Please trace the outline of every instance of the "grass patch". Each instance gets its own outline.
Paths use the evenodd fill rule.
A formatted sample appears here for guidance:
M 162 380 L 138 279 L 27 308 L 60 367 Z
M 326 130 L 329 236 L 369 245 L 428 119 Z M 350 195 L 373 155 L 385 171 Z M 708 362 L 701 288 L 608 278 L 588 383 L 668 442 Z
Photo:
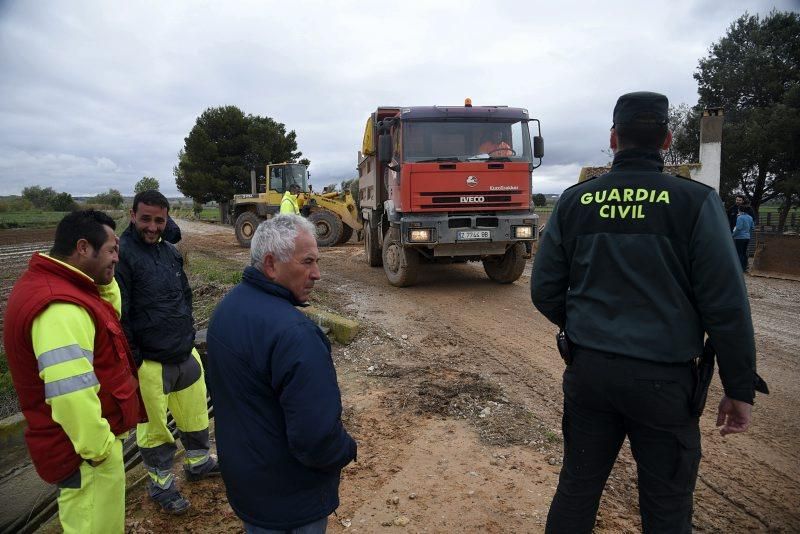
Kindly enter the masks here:
M 184 260 L 185 260 L 184 266 L 188 276 L 193 277 L 207 283 L 213 283 L 227 285 L 234 285 L 240 282 L 242 278 L 242 269 L 241 264 L 237 261 L 225 259 L 210 255 L 197 251 L 185 252 Z
M 186 251 L 184 255 L 184 266 L 193 294 L 193 310 L 196 328 L 200 329 L 207 325 L 213 311 L 223 296 L 235 285 L 241 281 L 243 268 L 239 262 L 215 256 L 199 251 Z
M 561 442 L 562 440 L 561 436 L 554 432 L 547 429 L 544 433 L 544 438 L 548 443 L 553 444 Z

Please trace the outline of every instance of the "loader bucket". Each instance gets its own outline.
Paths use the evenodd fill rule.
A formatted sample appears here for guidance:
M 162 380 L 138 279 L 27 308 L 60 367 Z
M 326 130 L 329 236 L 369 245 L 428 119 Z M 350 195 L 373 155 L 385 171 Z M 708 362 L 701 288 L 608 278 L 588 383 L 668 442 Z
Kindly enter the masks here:
M 770 275 L 781 278 L 800 280 L 800 235 L 794 234 L 777 234 L 759 233 L 756 238 L 755 253 L 752 268 L 752 274 Z

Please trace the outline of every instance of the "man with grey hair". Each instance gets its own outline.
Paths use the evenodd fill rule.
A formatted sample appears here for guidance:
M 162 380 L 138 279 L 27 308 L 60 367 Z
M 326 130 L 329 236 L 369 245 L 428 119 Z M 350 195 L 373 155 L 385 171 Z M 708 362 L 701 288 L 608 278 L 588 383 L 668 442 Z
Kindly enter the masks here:
M 295 307 L 305 305 L 316 280 L 320 279 L 318 252 L 313 225 L 298 215 L 279 215 L 260 224 L 251 242 L 251 265 L 244 270 L 242 282 L 225 296 L 214 312 L 208 330 L 208 374 L 215 407 L 217 451 L 230 505 L 242 520 L 248 533 L 290 532 L 307 534 L 326 532 L 327 517 L 339 506 L 338 489 L 342 468 L 356 458 L 356 444 L 343 427 L 341 420 L 341 399 L 328 340 L 319 328 Z

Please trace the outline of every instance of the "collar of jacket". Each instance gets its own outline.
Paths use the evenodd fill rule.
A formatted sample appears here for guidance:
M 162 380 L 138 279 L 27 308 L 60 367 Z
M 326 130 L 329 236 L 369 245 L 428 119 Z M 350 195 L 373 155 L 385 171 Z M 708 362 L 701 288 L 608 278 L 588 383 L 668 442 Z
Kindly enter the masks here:
M 152 246 L 159 244 L 163 242 L 163 237 L 159 237 L 159 241 L 155 243 L 151 244 L 145 243 L 141 238 L 141 236 L 135 227 L 135 223 L 131 222 L 128 227 L 122 234 L 128 234 L 133 241 L 138 244 L 144 247 Z
M 247 266 L 243 273 L 243 282 L 250 284 L 269 294 L 282 298 L 288 301 L 294 306 L 307 307 L 308 303 L 300 303 L 289 290 L 283 286 L 271 281 L 258 269 L 252 266 Z
M 61 261 L 43 254 L 36 252 L 32 257 L 29 263 L 29 269 L 48 273 L 66 279 L 80 289 L 89 293 L 99 296 L 99 291 L 93 280 L 85 274 L 78 270 Z
M 645 149 L 639 148 L 632 148 L 618 152 L 614 158 L 611 169 L 612 171 L 631 170 L 663 172 L 664 162 L 658 150 Z

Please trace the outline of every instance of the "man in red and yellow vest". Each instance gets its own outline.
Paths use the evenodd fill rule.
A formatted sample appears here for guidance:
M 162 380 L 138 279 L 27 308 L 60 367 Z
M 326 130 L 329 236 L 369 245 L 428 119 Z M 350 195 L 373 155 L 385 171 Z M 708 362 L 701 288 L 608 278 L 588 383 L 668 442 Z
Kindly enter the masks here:
M 125 477 L 121 439 L 139 422 L 144 411 L 138 388 L 135 365 L 120 322 L 121 298 L 114 276 L 118 255 L 118 239 L 114 233 L 115 223 L 108 215 L 97 210 L 71 212 L 59 223 L 50 255 L 34 253 L 28 268 L 15 285 L 9 297 L 5 316 L 4 345 L 13 382 L 28 426 L 25 436 L 32 461 L 41 479 L 59 486 L 59 518 L 65 533 L 120 533 L 124 531 Z

